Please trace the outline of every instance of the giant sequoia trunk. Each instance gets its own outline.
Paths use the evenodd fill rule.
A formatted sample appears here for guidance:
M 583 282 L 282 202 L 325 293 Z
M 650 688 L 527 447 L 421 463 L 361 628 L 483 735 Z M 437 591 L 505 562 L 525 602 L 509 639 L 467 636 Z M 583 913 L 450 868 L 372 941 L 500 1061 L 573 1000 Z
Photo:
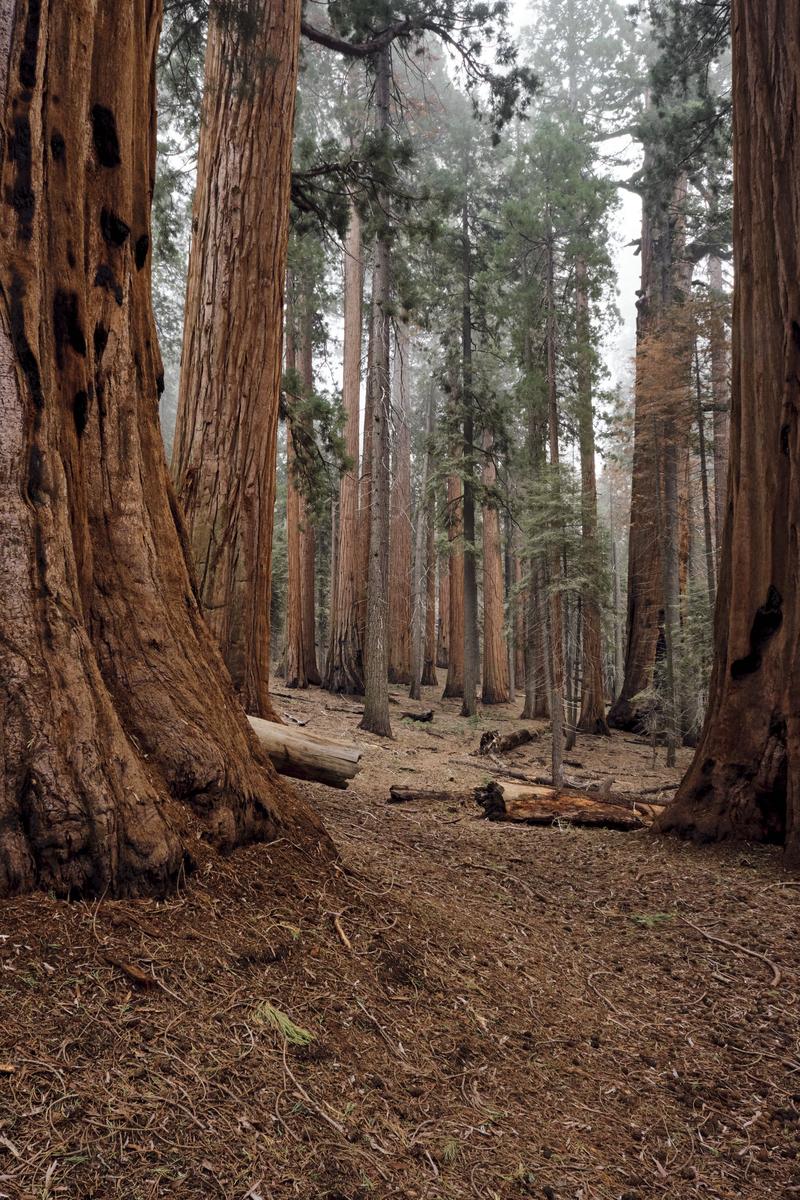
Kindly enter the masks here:
M 375 268 L 373 287 L 373 350 L 370 389 L 372 394 L 371 479 L 366 625 L 364 640 L 365 670 L 365 706 L 360 728 L 382 736 L 392 737 L 389 712 L 388 681 L 389 598 L 388 592 L 389 540 L 389 447 L 388 430 L 391 400 L 390 377 L 390 317 L 391 283 L 390 245 L 388 229 L 382 228 L 376 237 Z M 378 54 L 375 88 L 379 127 L 384 134 L 388 131 L 391 70 L 391 50 L 387 46 Z M 379 197 L 381 207 L 386 214 L 389 206 L 385 194 Z
M 3 113 L 0 306 L 0 701 L 0 895 L 40 886 L 74 896 L 163 894 L 174 884 L 203 840 L 223 849 L 275 833 L 298 818 L 309 831 L 313 822 L 278 781 L 253 737 L 197 603 L 182 523 L 169 482 L 157 419 L 162 370 L 150 300 L 150 207 L 155 161 L 154 62 L 162 6 L 152 0 L 79 0 L 50 6 L 4 0 L 0 4 L 0 103 Z
M 394 468 L 392 473 L 390 535 L 391 586 L 389 598 L 389 681 L 408 684 L 412 677 L 412 548 L 411 525 L 411 465 L 409 371 L 410 333 L 407 324 L 400 322 L 396 331 L 393 412 L 395 416 L 394 445 Z
M 362 651 L 358 625 L 358 473 L 359 437 L 360 363 L 361 354 L 363 271 L 360 215 L 352 206 L 344 251 L 344 330 L 342 399 L 345 417 L 344 434 L 345 450 L 350 466 L 341 475 L 339 498 L 338 548 L 335 578 L 336 595 L 325 686 L 333 692 L 359 693 L 364 691 Z
M 509 699 L 509 665 L 505 639 L 503 634 L 504 612 L 503 563 L 499 514 L 494 494 L 497 474 L 492 451 L 493 439 L 490 431 L 484 431 L 483 447 L 485 455 L 482 481 L 485 488 L 483 510 L 483 578 L 484 618 L 482 699 L 485 704 L 507 703 Z
M 172 466 L 177 489 L 185 511 L 203 610 L 245 706 L 250 712 L 275 719 L 268 696 L 271 555 L 280 378 L 284 279 L 287 248 L 292 141 L 300 25 L 300 0 L 274 5 L 264 0 L 251 0 L 223 13 L 214 5 L 210 22 L 187 294 L 180 394 Z
M 680 180 L 672 193 L 644 196 L 641 247 L 641 288 L 637 305 L 637 350 L 633 464 L 632 469 L 628 566 L 627 629 L 624 678 L 619 694 L 607 717 L 609 726 L 633 730 L 642 724 L 646 706 L 638 698 L 652 686 L 658 646 L 663 643 L 664 595 L 659 533 L 656 434 L 664 414 L 664 397 L 655 395 L 649 376 L 648 349 L 661 319 L 678 297 L 682 261 L 680 245 L 676 245 L 676 225 L 683 221 L 682 204 L 685 194 L 685 182 Z M 646 151 L 643 175 L 646 179 L 654 172 L 650 156 Z M 684 423 L 680 433 L 688 433 Z
M 796 137 L 800 112 L 800 48 L 795 7 L 778 0 L 735 0 L 733 18 L 735 209 L 734 220 L 735 285 L 732 359 L 733 383 L 728 501 L 715 621 L 715 662 L 706 724 L 692 765 L 660 826 L 701 837 L 784 841 L 791 864 L 800 865 L 800 596 L 797 585 L 797 513 L 800 506 L 800 336 L 800 243 L 797 236 L 800 207 L 800 145 Z
M 720 258 L 712 257 L 709 262 L 709 282 L 714 309 L 711 317 L 710 340 L 712 382 L 715 540 L 717 566 L 721 555 L 725 518 L 729 449 L 729 402 L 730 384 L 725 321 L 722 308 L 724 301 L 722 265 Z

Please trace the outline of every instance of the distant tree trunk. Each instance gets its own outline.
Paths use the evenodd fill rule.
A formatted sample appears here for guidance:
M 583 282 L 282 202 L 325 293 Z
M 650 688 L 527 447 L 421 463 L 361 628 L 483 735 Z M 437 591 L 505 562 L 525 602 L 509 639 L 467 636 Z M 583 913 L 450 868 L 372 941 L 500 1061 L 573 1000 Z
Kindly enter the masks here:
M 613 503 L 613 479 L 609 477 L 608 483 L 609 489 L 609 534 L 612 580 L 612 589 L 614 612 L 614 698 L 618 695 L 623 684 L 624 674 L 623 632 L 622 623 L 623 619 L 620 574 L 618 562 Z
M 149 0 L 76 0 L 68 4 L 0 5 L 0 106 L 7 135 L 0 142 L 2 181 L 0 281 L 4 301 L 0 311 L 0 772 L 0 896 L 40 887 L 71 897 L 164 895 L 176 884 L 206 843 L 223 850 L 286 830 L 294 841 L 320 828 L 278 780 L 255 742 L 197 602 L 182 518 L 169 481 L 157 417 L 162 370 L 150 297 L 150 213 L 156 142 L 154 63 L 162 6 Z
M 503 562 L 499 514 L 496 501 L 492 495 L 496 485 L 497 471 L 492 455 L 493 436 L 487 429 L 483 438 L 484 462 L 482 478 L 486 498 L 483 504 L 483 585 L 484 621 L 482 701 L 487 704 L 508 703 L 509 697 L 508 657 L 504 635 L 504 607 Z
M 372 476 L 373 472 L 372 447 L 374 416 L 374 394 L 375 380 L 374 359 L 375 347 L 380 335 L 380 321 L 375 299 L 377 290 L 376 269 L 373 265 L 371 292 L 368 319 L 367 371 L 365 385 L 364 429 L 359 484 L 357 567 L 357 623 L 359 640 L 362 651 L 362 664 L 365 659 L 366 643 L 367 586 L 370 558 L 369 553 L 372 505 Z
M 512 539 L 513 547 L 513 581 L 514 585 L 513 602 L 514 642 L 514 675 L 517 688 L 523 686 L 526 674 L 525 659 L 524 594 L 522 589 L 523 575 L 522 561 L 517 550 L 517 538 L 516 533 Z
M 309 684 L 318 686 L 321 682 L 316 653 L 316 618 L 315 595 L 316 571 L 316 543 L 312 508 L 302 494 L 300 500 L 300 550 L 302 577 L 301 604 L 302 608 L 302 648 L 304 659 L 304 673 Z M 303 388 L 306 396 L 312 395 L 314 386 L 313 369 L 313 313 L 309 294 L 303 294 L 303 308 L 299 329 L 300 334 L 299 355 Z M 308 440 L 313 440 L 313 431 L 307 430 Z
M 712 300 L 715 306 L 711 321 L 710 340 L 712 380 L 713 420 L 714 504 L 715 512 L 715 535 L 717 571 L 720 565 L 727 500 L 727 486 L 729 446 L 730 392 L 728 351 L 724 318 L 721 309 L 723 298 L 723 280 L 721 259 L 712 256 L 709 262 L 709 276 Z
M 450 608 L 449 598 L 450 584 L 450 564 L 449 557 L 445 560 L 440 557 L 438 561 L 439 591 L 436 655 L 436 667 L 447 668 L 449 663 L 449 642 Z
M 303 590 L 303 562 L 301 540 L 302 500 L 296 479 L 297 467 L 293 421 L 287 416 L 286 425 L 287 486 L 286 515 L 287 567 L 286 609 L 285 681 L 288 688 L 306 688 L 309 682 L 306 672 L 306 658 L 303 642 L 304 631 L 302 594 Z M 286 370 L 297 375 L 298 363 L 293 281 L 290 278 L 287 291 L 286 338 Z M 287 398 L 287 405 L 296 405 L 296 398 Z
M 407 324 L 401 321 L 398 325 L 395 349 L 394 396 L 393 411 L 395 415 L 394 460 L 391 493 L 390 571 L 391 585 L 390 592 L 389 680 L 398 683 L 410 683 L 412 676 L 411 634 L 412 612 L 411 486 L 410 403 L 408 382 L 409 377 L 410 334 Z
M 333 692 L 362 693 L 364 689 L 362 650 L 358 621 L 358 468 L 360 432 L 359 426 L 363 277 L 361 221 L 356 208 L 351 206 L 350 221 L 344 249 L 344 332 L 343 367 L 344 449 L 351 466 L 341 476 L 339 502 L 339 531 L 336 570 L 336 596 L 335 615 L 332 623 L 325 686 Z
M 435 517 L 436 509 L 434 489 L 432 485 L 434 448 L 433 442 L 436 414 L 436 395 L 432 380 L 429 387 L 427 421 L 427 442 L 425 458 L 425 485 L 424 489 L 426 521 L 425 567 L 425 622 L 422 675 L 421 682 L 423 686 L 437 686 L 438 682 L 436 671 L 436 566 Z
M 712 613 L 715 602 L 715 561 L 708 476 L 705 425 L 705 415 L 703 411 L 703 399 L 699 352 L 695 335 L 694 346 L 696 394 L 695 417 L 698 434 L 704 540 L 704 556 L 706 571 L 706 582 L 710 607 Z
M 187 523 L 202 607 L 244 705 L 248 712 L 275 720 L 268 693 L 270 657 L 269 623 L 272 531 L 281 362 L 284 276 L 286 263 L 294 113 L 300 27 L 300 0 L 274 6 L 263 0 L 251 0 L 245 33 L 235 11 L 223 18 L 214 6 L 209 24 L 204 93 L 186 304 L 181 380 L 172 469 Z
M 789 865 L 800 866 L 800 728 L 798 716 L 800 606 L 796 584 L 796 516 L 800 502 L 800 429 L 796 417 L 800 395 L 800 248 L 794 215 L 800 206 L 800 144 L 795 136 L 800 118 L 800 56 L 797 52 L 796 11 L 778 0 L 763 0 L 759 5 L 733 0 L 734 252 L 733 393 L 728 500 L 716 610 L 714 663 L 708 712 L 695 758 L 660 826 L 702 839 L 737 838 L 784 842 Z
M 514 589 L 515 583 L 514 572 L 513 531 L 510 515 L 506 512 L 504 524 L 503 566 L 506 606 L 504 615 L 507 629 L 506 644 L 506 653 L 509 684 L 509 702 L 514 704 L 517 681 L 515 668 L 517 652 Z
M 464 689 L 464 595 L 463 540 L 463 482 L 459 475 L 449 475 L 448 480 L 448 538 L 450 551 L 448 561 L 449 574 L 447 611 L 448 615 L 448 652 L 447 675 L 443 698 L 462 698 Z
M 659 559 L 658 490 L 654 439 L 663 399 L 654 400 L 648 385 L 648 342 L 658 329 L 663 314 L 679 299 L 681 271 L 686 267 L 682 259 L 682 242 L 683 204 L 685 197 L 685 178 L 677 180 L 668 203 L 649 197 L 643 205 L 641 253 L 641 290 L 638 302 L 636 386 L 628 564 L 627 627 L 624 682 L 607 718 L 610 726 L 625 729 L 639 728 L 646 716 L 637 698 L 652 686 L 657 650 L 663 638 L 663 566 Z M 650 151 L 645 152 L 644 174 L 654 170 Z
M 602 663 L 603 659 L 601 616 L 594 577 L 599 571 L 599 559 L 597 543 L 597 500 L 592 385 L 588 281 L 586 260 L 579 259 L 576 264 L 576 314 L 578 349 L 577 385 L 579 409 L 578 418 L 581 465 L 581 501 L 583 553 L 591 576 L 582 604 L 582 689 L 578 727 L 583 732 L 608 735 Z
M 390 253 L 388 232 L 384 228 L 376 238 L 373 306 L 375 327 L 375 343 L 373 351 L 372 471 L 367 608 L 365 642 L 365 706 L 360 728 L 381 736 L 391 737 L 388 690 L 388 651 L 389 629 L 388 577 L 390 520 L 389 511 L 389 457 L 388 426 L 390 410 L 390 317 L 391 283 Z M 376 65 L 376 102 L 380 130 L 388 130 L 391 69 L 391 51 L 388 46 L 379 52 Z M 389 211 L 385 196 L 380 198 L 380 207 L 383 213 Z
M 474 412 L 472 350 L 471 275 L 471 250 L 468 200 L 465 196 L 462 213 L 463 296 L 462 317 L 462 392 L 463 414 L 463 459 L 464 473 L 462 510 L 463 514 L 463 627 L 464 641 L 463 664 L 463 701 L 461 715 L 473 716 L 477 713 L 476 697 L 479 667 L 478 603 L 475 552 L 474 442 Z
M 549 573 L 550 599 L 547 606 L 545 664 L 549 679 L 550 712 L 552 727 L 552 777 L 554 787 L 561 787 L 563 780 L 562 758 L 564 741 L 564 691 L 563 627 L 561 586 L 562 574 L 562 547 L 554 537 L 549 560 Z M 545 337 L 549 459 L 556 512 L 559 508 L 560 490 L 559 415 L 557 388 L 555 282 L 554 277 L 554 234 L 550 229 L 547 241 L 547 268 L 546 297 L 547 317 Z
M 658 491 L 660 558 L 663 574 L 664 614 L 663 619 L 664 641 L 664 676 L 663 691 L 666 707 L 666 721 L 667 767 L 675 767 L 679 730 L 676 640 L 679 624 L 679 604 L 680 596 L 678 538 L 678 454 L 675 429 L 672 418 L 659 422 L 660 432 L 656 432 L 654 439 L 656 458 L 655 480 Z

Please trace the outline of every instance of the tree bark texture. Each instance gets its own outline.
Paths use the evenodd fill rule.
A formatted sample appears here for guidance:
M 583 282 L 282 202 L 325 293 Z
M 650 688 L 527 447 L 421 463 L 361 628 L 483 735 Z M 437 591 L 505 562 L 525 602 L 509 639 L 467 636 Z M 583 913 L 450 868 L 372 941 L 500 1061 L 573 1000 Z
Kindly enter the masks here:
M 326 687 L 333 692 L 362 693 L 364 689 L 362 647 L 358 624 L 358 467 L 360 433 L 359 422 L 361 362 L 363 274 L 361 220 L 356 208 L 352 207 L 344 251 L 344 298 L 343 405 L 345 416 L 344 434 L 345 452 L 351 465 L 341 476 L 339 502 L 339 532 L 337 561 L 335 618 L 332 630 Z
M 272 532 L 292 146 L 300 25 L 300 0 L 279 5 L 253 0 L 246 23 L 233 12 L 225 18 L 213 7 L 209 27 L 192 240 L 189 265 L 180 393 L 172 464 L 173 476 L 185 513 L 203 610 L 246 709 L 275 720 L 268 694 L 270 642 L 269 631 Z
M 367 588 L 370 557 L 369 553 L 371 524 L 373 464 L 372 453 L 375 378 L 374 357 L 376 343 L 381 335 L 380 315 L 376 304 L 377 272 L 373 264 L 368 322 L 367 369 L 365 388 L 364 430 L 359 484 L 357 588 L 357 621 L 359 640 L 362 650 L 362 662 L 365 655 L 367 607 Z
M 394 468 L 392 474 L 390 536 L 390 570 L 391 586 L 389 594 L 389 680 L 398 683 L 410 683 L 412 678 L 411 647 L 412 593 L 411 482 L 410 398 L 409 391 L 410 363 L 410 333 L 406 323 L 399 321 L 395 346 L 393 411 L 394 417 Z
M 483 593 L 484 609 L 482 701 L 486 704 L 508 703 L 509 699 L 509 682 L 508 657 L 504 632 L 504 603 L 503 560 L 499 512 L 493 494 L 496 486 L 497 472 L 492 453 L 493 437 L 489 431 L 485 431 L 483 440 L 484 460 L 482 475 L 485 499 L 482 507 L 483 527 Z
M 795 8 L 778 0 L 763 0 L 758 6 L 737 0 L 733 4 L 734 208 L 735 285 L 732 360 L 733 367 L 728 500 L 715 620 L 715 655 L 708 714 L 694 761 L 660 826 L 704 839 L 738 838 L 783 841 L 790 864 L 800 864 L 800 594 L 798 590 L 797 515 L 800 505 L 800 427 L 797 414 L 800 401 L 800 149 L 796 134 L 800 112 L 800 31 Z
M 150 213 L 156 145 L 154 66 L 162 6 L 149 0 L 80 0 L 60 5 L 4 0 L 0 6 L 0 100 L 5 135 L 0 146 L 4 203 L 0 208 L 0 509 L 3 513 L 0 570 L 0 895 L 43 886 L 62 896 L 166 894 L 207 843 L 224 850 L 293 827 L 292 838 L 320 828 L 278 780 L 253 737 L 198 605 L 182 518 L 170 486 L 157 416 L 162 370 L 150 299 Z

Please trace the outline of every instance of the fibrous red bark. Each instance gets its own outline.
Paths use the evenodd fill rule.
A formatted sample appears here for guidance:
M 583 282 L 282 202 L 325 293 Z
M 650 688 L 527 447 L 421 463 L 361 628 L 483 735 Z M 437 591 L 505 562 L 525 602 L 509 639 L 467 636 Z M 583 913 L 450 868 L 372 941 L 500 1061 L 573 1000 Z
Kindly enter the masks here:
M 699 837 L 783 841 L 791 864 L 800 864 L 800 594 L 797 587 L 797 513 L 800 502 L 800 428 L 797 418 L 800 390 L 800 147 L 796 135 L 800 113 L 800 34 L 794 9 L 778 0 L 763 0 L 757 5 L 737 0 L 733 4 L 734 209 L 735 282 L 732 360 L 733 365 L 728 500 L 715 623 L 715 659 L 707 718 L 695 759 L 660 827 Z
M 257 745 L 198 606 L 182 520 L 169 483 L 157 415 L 162 370 L 150 299 L 150 212 L 155 156 L 154 63 L 162 6 L 149 0 L 80 0 L 47 6 L 32 2 L 0 6 L 0 99 L 7 136 L 0 144 L 2 183 L 0 280 L 4 302 L 0 310 L 0 630 L 0 895 L 40 886 L 71 896 L 163 894 L 175 884 L 204 841 L 224 850 L 295 825 L 292 836 L 319 835 L 319 827 L 281 784 Z
M 496 484 L 497 472 L 492 454 L 493 438 L 490 431 L 485 431 L 483 440 L 484 462 L 482 477 L 485 499 L 483 505 L 483 589 L 484 611 L 482 701 L 486 704 L 508 703 L 509 698 L 508 657 L 504 635 L 504 608 L 503 565 L 499 513 L 493 493 Z
M 410 411 L 409 378 L 410 333 L 406 323 L 399 322 L 395 350 L 394 392 L 392 409 L 395 419 L 393 468 L 391 484 L 390 549 L 389 638 L 389 681 L 409 684 L 412 676 L 411 652 L 412 594 L 411 483 Z
M 339 503 L 339 532 L 336 579 L 336 600 L 325 686 L 333 692 L 361 693 L 364 689 L 362 647 L 358 624 L 358 483 L 360 372 L 362 329 L 363 263 L 362 258 L 361 219 L 353 206 L 344 249 L 344 330 L 342 399 L 345 416 L 344 436 L 345 452 L 351 465 L 341 476 Z
M 246 709 L 275 720 L 268 694 L 270 642 L 269 631 L 272 532 L 282 347 L 282 329 L 294 114 L 300 27 L 300 0 L 274 5 L 265 0 L 252 0 L 246 20 L 212 5 L 207 47 L 205 81 L 186 306 L 181 381 L 172 470 L 186 516 L 202 607 Z

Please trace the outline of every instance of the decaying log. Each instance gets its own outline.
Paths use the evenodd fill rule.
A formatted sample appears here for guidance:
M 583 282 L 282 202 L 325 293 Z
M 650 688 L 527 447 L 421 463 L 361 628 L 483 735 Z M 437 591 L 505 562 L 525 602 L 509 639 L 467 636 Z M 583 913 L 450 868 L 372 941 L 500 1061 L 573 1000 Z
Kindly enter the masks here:
M 247 716 L 250 724 L 278 772 L 291 777 L 318 782 L 337 788 L 346 788 L 349 780 L 355 776 L 360 769 L 361 748 L 355 745 L 317 736 L 302 730 L 280 725 L 252 716 Z
M 485 732 L 481 737 L 478 753 L 482 755 L 497 754 L 509 751 L 538 739 L 539 733 L 526 728 L 513 731 L 508 734 L 502 735 L 496 730 Z
M 638 803 L 634 797 L 592 794 L 570 789 L 557 790 L 549 786 L 493 781 L 484 787 L 474 789 L 475 802 L 482 806 L 487 819 L 542 825 L 549 825 L 560 819 L 574 825 L 630 831 L 650 826 L 655 815 L 661 811 L 661 806 Z
M 430 789 L 397 785 L 391 785 L 387 803 L 392 804 L 406 803 L 417 801 L 436 801 L 448 803 L 457 803 L 472 802 L 474 795 L 474 788 L 465 788 L 459 791 L 442 789 Z
M 427 710 L 422 712 L 416 712 L 405 711 L 401 712 L 401 718 L 409 719 L 413 721 L 429 723 L 428 722 L 433 722 L 434 714 L 433 710 Z

